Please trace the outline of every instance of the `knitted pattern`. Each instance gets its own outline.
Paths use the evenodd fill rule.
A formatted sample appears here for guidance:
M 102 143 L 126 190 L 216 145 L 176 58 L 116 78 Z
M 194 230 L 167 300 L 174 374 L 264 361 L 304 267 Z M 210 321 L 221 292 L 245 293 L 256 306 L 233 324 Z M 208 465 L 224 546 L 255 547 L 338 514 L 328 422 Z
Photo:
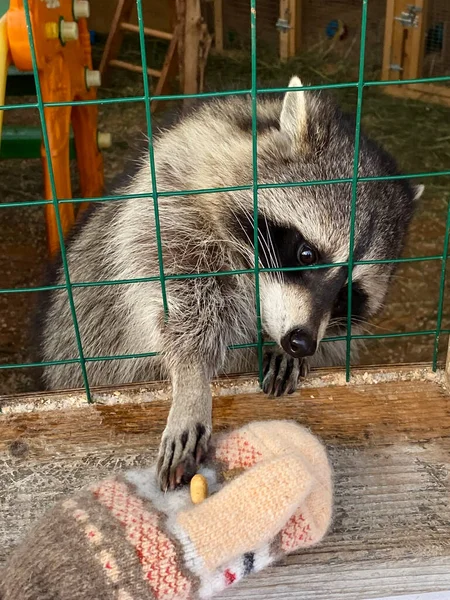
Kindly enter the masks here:
M 247 575 L 261 570 L 285 554 L 311 546 L 322 539 L 330 525 L 332 506 L 331 471 L 324 447 L 313 435 L 295 423 L 283 421 L 255 422 L 214 439 L 210 453 L 200 471 L 208 480 L 210 495 L 202 504 L 192 505 L 188 487 L 164 494 L 158 487 L 155 468 L 129 471 L 120 476 L 99 482 L 58 503 L 35 527 L 10 558 L 0 577 L 0 600 L 176 600 L 207 599 L 234 584 Z

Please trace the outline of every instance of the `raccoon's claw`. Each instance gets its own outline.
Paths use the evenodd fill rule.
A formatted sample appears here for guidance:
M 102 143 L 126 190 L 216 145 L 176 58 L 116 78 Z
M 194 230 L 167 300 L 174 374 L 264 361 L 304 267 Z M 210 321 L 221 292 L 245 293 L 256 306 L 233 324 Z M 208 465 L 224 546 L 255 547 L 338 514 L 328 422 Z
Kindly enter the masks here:
M 264 357 L 263 384 L 262 388 L 264 392 L 269 395 L 278 397 L 284 394 L 292 394 L 297 388 L 299 378 L 305 378 L 308 372 L 308 362 L 304 359 L 295 359 L 283 352 L 276 350 L 267 352 Z
M 177 428 L 177 432 L 172 432 L 170 426 L 165 429 L 161 443 L 157 465 L 157 471 L 159 483 L 162 491 L 173 490 L 179 486 L 189 483 L 192 478 L 195 474 L 199 465 L 207 453 L 209 440 L 211 432 L 210 428 L 200 423 L 196 423 L 191 426 L 188 426 L 184 429 Z

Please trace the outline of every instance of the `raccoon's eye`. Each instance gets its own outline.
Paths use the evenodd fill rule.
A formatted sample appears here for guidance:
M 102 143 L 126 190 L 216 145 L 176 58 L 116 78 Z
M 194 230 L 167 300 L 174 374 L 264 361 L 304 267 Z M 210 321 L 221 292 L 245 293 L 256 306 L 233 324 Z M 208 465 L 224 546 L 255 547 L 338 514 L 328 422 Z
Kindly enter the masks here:
M 311 266 L 317 262 L 317 253 L 315 249 L 314 249 L 306 243 L 302 243 L 297 252 L 297 258 L 300 265 L 305 266 Z

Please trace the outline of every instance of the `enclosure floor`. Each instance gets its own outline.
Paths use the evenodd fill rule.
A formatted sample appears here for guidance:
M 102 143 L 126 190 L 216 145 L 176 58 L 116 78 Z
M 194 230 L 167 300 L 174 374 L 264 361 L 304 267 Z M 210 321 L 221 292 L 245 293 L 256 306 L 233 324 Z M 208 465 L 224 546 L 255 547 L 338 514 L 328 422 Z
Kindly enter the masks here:
M 239 426 L 253 419 L 294 419 L 306 425 L 323 439 L 328 447 L 335 474 L 335 499 L 334 522 L 331 532 L 318 548 L 288 557 L 284 562 L 250 579 L 226 596 L 247 599 L 357 600 L 426 593 L 450 590 L 450 479 L 450 407 L 448 394 L 440 384 L 432 381 L 395 381 L 387 383 L 305 388 L 289 398 L 271 399 L 259 394 L 231 394 L 214 397 L 214 430 Z M 30 401 L 10 405 L 0 417 L 0 562 L 4 560 L 19 538 L 36 518 L 58 498 L 91 481 L 126 467 L 149 464 L 154 460 L 169 408 L 168 399 L 145 401 L 150 397 L 147 392 L 136 390 L 114 394 L 121 403 L 111 405 L 101 404 L 54 411 L 41 395 L 30 412 Z

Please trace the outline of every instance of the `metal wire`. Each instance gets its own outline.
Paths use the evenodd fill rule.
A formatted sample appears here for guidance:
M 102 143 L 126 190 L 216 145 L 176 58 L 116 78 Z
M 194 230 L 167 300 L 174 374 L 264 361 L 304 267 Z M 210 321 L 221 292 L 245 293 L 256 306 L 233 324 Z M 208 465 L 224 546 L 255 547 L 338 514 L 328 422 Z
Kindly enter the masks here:
M 368 0 L 363 0 L 362 9 L 359 66 L 359 71 L 357 97 L 356 118 L 353 171 L 352 184 L 351 213 L 349 243 L 348 274 L 348 297 L 346 353 L 346 380 L 349 381 L 351 365 L 350 366 L 352 333 L 351 332 L 352 320 L 352 278 L 354 262 L 354 246 L 358 185 L 359 153 L 362 112 L 365 55 Z
M 259 247 L 258 224 L 258 193 L 257 146 L 257 64 L 256 41 L 256 0 L 251 0 L 251 68 L 252 74 L 251 81 L 252 87 L 251 91 L 252 111 L 252 160 L 253 174 L 252 187 L 253 195 L 254 247 L 254 269 L 257 338 L 258 370 L 260 386 L 263 381 L 263 346 L 260 298 L 259 261 Z
M 215 92 L 205 92 L 194 94 L 184 94 L 162 95 L 150 97 L 150 102 L 167 101 L 172 101 L 188 99 L 203 99 L 236 95 L 247 95 L 251 93 L 252 89 L 242 89 L 240 90 L 230 90 Z M 88 105 L 91 104 L 102 105 L 146 101 L 146 95 L 139 96 L 118 97 L 106 99 L 100 98 L 89 100 L 65 101 L 43 103 L 45 107 Z M 256 94 L 277 93 L 283 93 L 289 90 L 307 90 L 311 91 L 318 90 L 349 89 L 358 87 L 359 82 L 342 82 L 344 83 L 322 84 L 311 85 L 292 88 L 281 87 L 275 88 L 256 88 Z M 363 81 L 363 87 L 386 86 L 398 86 L 423 83 L 445 83 L 450 81 L 450 76 L 440 76 L 437 77 L 410 79 L 386 81 L 380 80 L 376 81 Z M 23 103 L 18 105 L 0 106 L 0 110 L 13 110 L 34 108 L 38 108 L 38 103 Z
M 147 130 L 149 149 L 149 157 L 151 176 L 153 202 L 156 232 L 158 263 L 165 320 L 168 320 L 168 306 L 165 279 L 163 261 L 161 233 L 159 214 L 158 200 L 155 159 L 153 144 L 152 122 L 150 100 L 150 92 L 147 73 L 147 60 L 145 43 L 144 22 L 142 8 L 142 0 L 137 0 L 137 14 L 139 29 L 140 46 L 143 74 L 143 80 Z
M 441 263 L 441 272 L 439 293 L 437 317 L 435 339 L 434 344 L 432 366 L 433 371 L 436 371 L 437 367 L 437 362 L 442 323 L 444 303 L 445 287 L 447 262 L 449 242 L 450 226 L 450 198 L 449 200 L 447 210 L 447 214 L 446 229 L 445 233 Z
M 81 368 L 84 386 L 88 402 L 91 402 L 91 397 L 88 378 L 78 323 L 66 254 L 62 224 L 59 211 L 57 193 L 51 154 L 50 143 L 46 123 L 45 114 L 37 66 L 37 61 L 30 14 L 28 0 L 24 0 L 25 13 L 28 38 L 30 46 L 33 70 L 36 90 L 37 104 L 42 130 L 43 141 L 47 160 L 53 207 L 55 216 L 63 266 L 63 270 L 65 279 L 65 287 L 67 292 L 79 356 L 79 363 Z
M 230 346 L 230 350 L 257 348 L 259 379 L 262 383 L 263 347 L 274 346 L 273 342 L 263 341 L 261 316 L 260 273 L 343 267 L 348 268 L 348 298 L 347 333 L 342 336 L 325 338 L 322 342 L 346 341 L 346 380 L 351 377 L 350 350 L 352 340 L 379 339 L 421 336 L 434 336 L 432 368 L 436 370 L 440 336 L 450 332 L 442 327 L 446 270 L 450 233 L 450 203 L 448 208 L 446 230 L 442 253 L 429 256 L 400 258 L 393 260 L 375 260 L 355 261 L 353 254 L 354 246 L 358 184 L 380 181 L 450 176 L 450 170 L 390 176 L 358 177 L 359 147 L 364 89 L 370 87 L 424 83 L 442 83 L 450 81 L 450 76 L 390 81 L 364 81 L 364 63 L 366 39 L 368 0 L 362 1 L 359 71 L 357 81 L 286 88 L 257 88 L 256 0 L 250 0 L 251 21 L 251 88 L 196 94 L 151 96 L 148 82 L 142 0 L 136 0 L 143 73 L 144 95 L 68 102 L 44 102 L 40 87 L 28 0 L 24 0 L 24 6 L 36 88 L 36 102 L 2 106 L 0 110 L 38 109 L 42 127 L 42 137 L 49 169 L 52 200 L 0 203 L 0 208 L 11 208 L 41 205 L 52 205 L 55 211 L 65 283 L 57 285 L 0 289 L 0 293 L 22 293 L 59 290 L 67 293 L 77 344 L 78 357 L 34 363 L 1 364 L 0 369 L 79 364 L 88 401 L 91 400 L 86 364 L 92 362 L 133 359 L 157 356 L 159 352 L 108 356 L 85 356 L 77 318 L 73 293 L 73 288 L 133 284 L 147 282 L 160 282 L 164 311 L 167 319 L 169 310 L 165 283 L 170 280 L 233 275 L 254 275 L 257 341 Z M 155 220 L 159 270 L 158 275 L 131 279 L 71 282 L 58 205 L 62 203 L 85 203 L 85 198 L 58 198 L 52 164 L 49 139 L 45 119 L 45 112 L 53 107 L 87 105 L 104 105 L 133 102 L 145 103 L 153 204 Z M 157 186 L 151 109 L 153 102 L 191 98 L 211 98 L 249 94 L 252 108 L 252 168 L 253 178 L 251 184 L 221 188 L 159 192 Z M 357 94 L 355 140 L 352 178 L 265 184 L 258 183 L 257 147 L 257 100 L 260 93 L 282 93 L 289 91 L 333 90 L 334 89 L 355 89 Z M 258 224 L 258 190 L 341 184 L 351 183 L 351 215 L 349 235 L 349 254 L 346 262 L 310 267 L 295 267 L 276 269 L 259 267 Z M 159 199 L 168 197 L 239 191 L 250 190 L 253 196 L 254 240 L 254 264 L 253 268 L 217 273 L 165 274 L 159 217 Z M 378 334 L 351 334 L 352 295 L 352 273 L 354 266 L 363 264 L 406 263 L 441 261 L 441 271 L 436 324 L 436 329 Z M 148 193 L 111 195 L 89 199 L 90 202 L 130 201 L 149 197 Z
M 277 189 L 303 187 L 309 187 L 347 183 L 353 183 L 353 177 L 334 179 L 293 182 L 257 184 L 257 189 Z M 253 183 L 248 185 L 232 186 L 216 188 L 208 188 L 193 190 L 175 190 L 157 193 L 158 198 L 207 194 L 220 192 L 224 193 L 229 192 L 251 190 L 253 189 Z M 441 171 L 427 172 L 382 176 L 366 176 L 357 178 L 358 182 L 366 183 L 364 182 L 388 181 L 418 179 L 434 177 L 450 176 L 450 170 L 445 170 Z M 122 194 L 89 198 L 89 202 L 103 202 L 118 201 L 144 198 L 148 198 L 149 193 L 133 193 L 131 194 Z M 52 200 L 35 200 L 31 201 L 4 203 L 0 204 L 0 208 L 10 208 L 51 204 Z M 64 198 L 58 200 L 59 204 L 70 203 L 82 203 L 86 202 L 86 198 Z

